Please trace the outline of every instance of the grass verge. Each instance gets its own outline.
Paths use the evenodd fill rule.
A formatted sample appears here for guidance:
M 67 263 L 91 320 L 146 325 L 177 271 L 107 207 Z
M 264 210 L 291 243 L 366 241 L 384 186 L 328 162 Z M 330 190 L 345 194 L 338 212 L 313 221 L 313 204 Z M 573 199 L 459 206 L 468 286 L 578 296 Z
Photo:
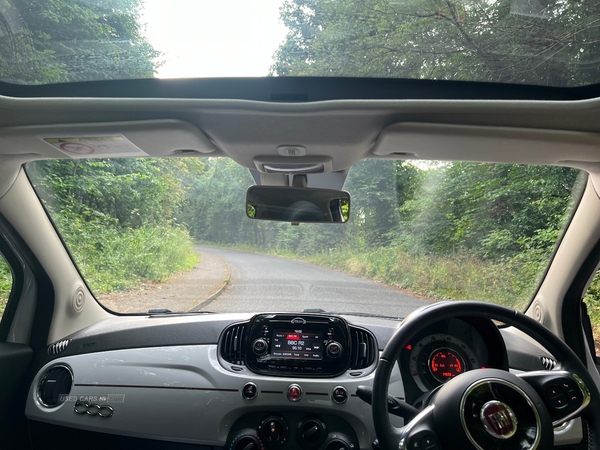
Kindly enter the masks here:
M 175 226 L 146 226 L 135 229 L 131 228 L 121 229 L 91 222 L 72 222 L 62 228 L 64 237 L 82 273 L 95 294 L 102 294 L 132 289 L 145 282 L 163 282 L 173 274 L 191 270 L 199 263 L 200 258 L 186 229 Z M 0 256 L 0 318 L 3 313 L 12 287 L 12 279 L 10 271 L 4 260 Z
M 82 273 L 96 294 L 106 293 L 131 289 L 145 281 L 162 282 L 175 273 L 191 270 L 198 264 L 199 258 L 187 231 L 183 228 L 163 226 L 155 227 L 145 226 L 137 229 L 94 228 L 72 233 L 64 233 L 65 239 Z

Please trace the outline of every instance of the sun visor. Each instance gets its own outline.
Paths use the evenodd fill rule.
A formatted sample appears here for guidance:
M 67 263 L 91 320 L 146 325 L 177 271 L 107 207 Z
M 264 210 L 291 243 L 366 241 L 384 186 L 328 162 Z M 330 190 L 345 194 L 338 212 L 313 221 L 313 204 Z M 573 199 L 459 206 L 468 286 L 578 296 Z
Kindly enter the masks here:
M 176 120 L 153 120 L 149 121 L 141 121 L 106 123 L 72 124 L 7 128 L 0 130 L 0 144 L 3 154 L 19 155 L 27 153 L 31 157 L 33 153 L 39 157 L 33 159 L 56 158 L 100 158 L 117 157 L 190 155 L 209 154 L 215 151 L 215 146 L 198 128 L 188 122 Z
M 372 153 L 378 156 L 395 156 L 406 159 L 439 160 L 453 160 L 507 163 L 566 165 L 574 166 L 580 163 L 600 163 L 600 134 L 584 132 L 577 132 L 554 130 L 454 125 L 418 123 L 396 123 L 385 128 L 374 145 Z

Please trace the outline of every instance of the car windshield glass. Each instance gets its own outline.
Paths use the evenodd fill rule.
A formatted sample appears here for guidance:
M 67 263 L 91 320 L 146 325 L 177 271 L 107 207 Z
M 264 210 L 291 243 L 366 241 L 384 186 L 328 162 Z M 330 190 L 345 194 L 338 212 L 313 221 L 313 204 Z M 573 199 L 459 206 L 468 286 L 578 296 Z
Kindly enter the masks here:
M 573 211 L 585 180 L 583 171 L 559 167 L 459 162 L 455 163 L 364 159 L 351 169 L 343 187 L 351 194 L 350 221 L 342 224 L 299 224 L 253 220 L 246 217 L 245 194 L 254 181 L 249 171 L 228 158 L 134 158 L 99 160 L 53 160 L 28 163 L 26 171 L 89 286 L 103 305 L 116 312 L 131 313 L 151 310 L 236 312 L 279 311 L 327 311 L 402 317 L 418 307 L 440 299 L 488 301 L 523 310 L 533 296 L 563 228 Z
M 600 83 L 600 7 L 597 1 L 535 0 L 240 0 L 215 1 L 181 0 L 5 0 L 0 3 L 0 81 L 16 84 L 41 84 L 120 79 L 294 76 L 352 77 L 457 80 L 567 87 Z

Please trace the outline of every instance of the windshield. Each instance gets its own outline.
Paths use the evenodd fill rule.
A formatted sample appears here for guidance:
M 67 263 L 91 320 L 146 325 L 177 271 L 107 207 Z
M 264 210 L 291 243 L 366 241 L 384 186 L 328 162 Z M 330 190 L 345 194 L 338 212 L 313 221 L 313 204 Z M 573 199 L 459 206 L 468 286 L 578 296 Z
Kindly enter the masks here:
M 600 83 L 600 9 L 597 1 L 535 0 L 328 0 L 233 0 L 223 1 L 177 0 L 4 0 L 0 7 L 0 81 L 18 84 L 44 84 L 115 79 L 296 76 L 350 77 L 463 80 L 565 87 Z
M 453 163 L 364 159 L 349 171 L 344 187 L 351 195 L 350 221 L 342 224 L 299 224 L 253 220 L 246 216 L 245 203 L 246 189 L 255 183 L 249 171 L 228 158 L 134 158 L 99 160 L 58 160 L 31 162 L 26 167 L 33 184 L 97 299 L 111 310 L 124 313 L 142 313 L 150 310 L 234 312 L 305 311 L 369 314 L 400 318 L 419 307 L 441 299 L 489 301 L 523 310 L 534 294 L 562 229 L 572 213 L 586 177 L 578 170 L 559 167 L 457 162 Z

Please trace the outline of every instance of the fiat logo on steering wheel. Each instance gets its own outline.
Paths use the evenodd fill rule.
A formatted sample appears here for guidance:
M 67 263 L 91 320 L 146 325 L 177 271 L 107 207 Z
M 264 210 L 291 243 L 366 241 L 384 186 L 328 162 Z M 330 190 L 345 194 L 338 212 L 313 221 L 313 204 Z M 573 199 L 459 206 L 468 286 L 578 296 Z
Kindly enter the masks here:
M 480 420 L 486 432 L 493 437 L 499 439 L 509 439 L 516 433 L 518 421 L 514 413 L 510 407 L 504 403 L 496 400 L 492 400 L 484 404 L 480 413 Z

